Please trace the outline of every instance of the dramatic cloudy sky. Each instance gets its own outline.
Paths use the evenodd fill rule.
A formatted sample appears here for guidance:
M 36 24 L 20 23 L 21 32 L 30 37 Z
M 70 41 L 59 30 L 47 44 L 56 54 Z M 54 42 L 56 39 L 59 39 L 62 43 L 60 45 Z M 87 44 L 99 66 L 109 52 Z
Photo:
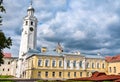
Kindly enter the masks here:
M 70 51 L 71 52 L 79 51 L 82 53 L 91 54 L 95 54 L 99 52 L 103 55 L 115 55 L 120 53 L 120 0 L 33 0 L 33 6 L 35 9 L 35 15 L 38 19 L 37 45 L 37 49 L 41 50 L 40 49 L 40 47 L 47 47 L 50 49 L 54 49 L 56 46 L 57 42 L 60 42 L 66 52 Z M 7 36 L 12 38 L 13 42 L 13 44 L 10 50 L 6 49 L 5 52 L 9 52 L 13 54 L 13 56 L 18 56 L 20 42 L 21 36 L 21 32 L 23 20 L 23 18 L 27 13 L 27 9 L 30 3 L 30 0 L 4 0 L 4 5 L 6 9 L 6 14 L 2 14 L 4 20 L 3 24 L 3 28 L 2 28 L 6 35 Z

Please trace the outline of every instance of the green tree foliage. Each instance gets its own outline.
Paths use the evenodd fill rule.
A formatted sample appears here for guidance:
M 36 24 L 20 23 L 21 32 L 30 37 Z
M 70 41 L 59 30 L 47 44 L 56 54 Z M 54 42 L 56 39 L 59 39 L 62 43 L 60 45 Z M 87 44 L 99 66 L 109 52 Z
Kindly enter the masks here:
M 0 12 L 6 12 L 4 6 L 2 5 L 3 1 L 4 0 L 0 0 Z M 2 17 L 0 15 L 0 25 L 2 25 Z
M 12 46 L 12 41 L 10 37 L 7 38 L 2 30 L 0 30 L 0 63 L 1 65 L 4 61 L 3 60 L 3 55 L 4 57 L 3 53 L 3 49 L 8 48 L 10 48 L 11 44 Z M 0 0 L 0 12 L 5 12 L 5 8 L 4 7 L 2 4 L 3 4 L 3 0 Z M 0 27 L 2 24 L 2 17 L 0 15 Z

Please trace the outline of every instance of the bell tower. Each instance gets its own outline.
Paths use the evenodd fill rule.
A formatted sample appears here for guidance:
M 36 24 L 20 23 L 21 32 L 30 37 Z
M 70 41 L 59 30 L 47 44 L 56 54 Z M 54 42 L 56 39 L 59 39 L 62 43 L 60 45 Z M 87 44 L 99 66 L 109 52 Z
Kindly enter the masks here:
M 37 34 L 37 19 L 34 15 L 35 10 L 32 6 L 32 0 L 31 3 L 27 10 L 27 14 L 23 19 L 23 24 L 22 31 L 21 40 L 19 54 L 18 64 L 17 73 L 16 72 L 17 75 L 15 76 L 21 78 L 22 75 L 26 73 L 24 72 L 25 68 L 25 62 L 27 55 L 26 53 L 30 50 L 35 49 L 36 49 Z
M 27 16 L 24 17 L 23 22 L 22 32 L 21 41 L 19 54 L 19 58 L 22 58 L 22 54 L 23 55 L 28 51 L 31 49 L 36 49 L 36 41 L 37 35 L 36 37 L 37 33 L 37 19 L 34 15 L 35 10 L 32 6 L 32 4 L 28 7 L 27 12 Z

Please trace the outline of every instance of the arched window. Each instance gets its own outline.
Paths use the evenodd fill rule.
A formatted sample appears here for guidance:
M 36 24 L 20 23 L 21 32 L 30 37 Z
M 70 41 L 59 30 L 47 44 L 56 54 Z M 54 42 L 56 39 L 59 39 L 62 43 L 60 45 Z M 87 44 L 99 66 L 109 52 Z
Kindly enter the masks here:
M 99 63 L 97 63 L 97 68 L 100 68 Z
M 55 67 L 56 65 L 56 61 L 54 59 L 52 62 L 52 67 Z
M 88 61 L 86 64 L 86 68 L 89 68 L 90 67 Z
M 114 67 L 114 73 L 116 73 L 116 67 Z
M 70 77 L 70 72 L 68 72 L 68 77 Z
M 38 61 L 38 66 L 42 66 L 42 60 L 40 58 Z
M 73 61 L 73 67 L 76 67 L 76 61 Z
M 25 21 L 25 25 L 28 25 L 28 21 Z
M 76 77 L 76 72 L 74 72 L 74 77 Z
M 93 62 L 92 64 L 92 68 L 94 68 L 95 67 Z
M 62 67 L 62 61 L 60 59 L 59 63 L 59 67 Z
M 49 60 L 45 60 L 45 65 L 46 67 L 49 66 Z
M 31 25 L 33 25 L 33 22 L 31 20 Z
M 10 62 L 7 63 L 10 64 Z
M 41 72 L 39 70 L 38 75 L 40 78 L 41 76 Z
M 109 71 L 111 74 L 112 70 L 111 67 L 109 67 Z
M 62 72 L 59 72 L 59 77 L 63 76 L 62 75 Z
M 70 67 L 70 60 L 67 60 L 67 67 Z
M 80 77 L 82 77 L 82 72 L 80 72 Z
M 53 71 L 52 76 L 55 77 L 55 72 L 54 73 Z
M 82 65 L 82 61 L 79 62 L 79 66 L 81 69 Z
M 103 62 L 102 66 L 103 70 L 105 68 L 105 64 Z
M 46 70 L 45 75 L 47 78 L 48 76 L 48 72 Z

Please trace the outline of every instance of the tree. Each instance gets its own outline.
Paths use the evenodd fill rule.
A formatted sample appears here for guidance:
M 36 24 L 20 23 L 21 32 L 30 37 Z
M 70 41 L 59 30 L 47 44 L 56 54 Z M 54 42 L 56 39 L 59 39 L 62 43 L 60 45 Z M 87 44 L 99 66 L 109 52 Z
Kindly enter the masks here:
M 4 55 L 3 54 L 3 50 L 6 48 L 10 48 L 11 45 L 12 47 L 12 41 L 10 37 L 7 38 L 2 30 L 0 30 L 0 65 L 4 62 L 3 59 Z M 3 0 L 0 0 L 0 12 L 5 12 L 5 9 L 3 5 L 1 4 L 3 4 Z M 0 15 L 0 27 L 2 24 L 2 17 Z

